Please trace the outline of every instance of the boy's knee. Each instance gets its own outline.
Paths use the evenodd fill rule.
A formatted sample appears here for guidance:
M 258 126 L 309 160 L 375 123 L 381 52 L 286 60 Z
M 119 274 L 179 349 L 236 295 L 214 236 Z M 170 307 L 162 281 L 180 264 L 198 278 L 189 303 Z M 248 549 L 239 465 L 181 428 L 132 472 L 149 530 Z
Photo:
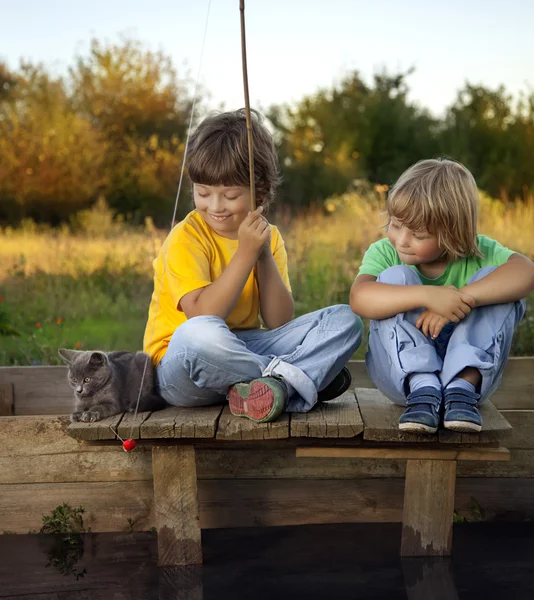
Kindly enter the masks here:
M 481 279 L 482 279 L 488 275 L 492 272 L 498 267 L 495 266 L 487 266 L 480 269 L 475 273 L 471 277 L 468 281 L 468 283 L 472 283 Z
M 377 282 L 398 285 L 414 285 L 421 284 L 421 280 L 415 270 L 403 265 L 396 265 L 388 268 L 381 272 L 377 278 Z
M 348 329 L 352 334 L 361 336 L 363 332 L 363 323 L 360 317 L 354 313 L 349 305 L 342 304 L 331 307 L 328 317 L 329 325 L 328 323 L 328 328 L 335 329 Z
M 204 352 L 220 346 L 228 332 L 228 328 L 223 319 L 215 316 L 200 316 L 189 319 L 177 328 L 175 332 L 171 344 L 191 350 L 200 350 Z

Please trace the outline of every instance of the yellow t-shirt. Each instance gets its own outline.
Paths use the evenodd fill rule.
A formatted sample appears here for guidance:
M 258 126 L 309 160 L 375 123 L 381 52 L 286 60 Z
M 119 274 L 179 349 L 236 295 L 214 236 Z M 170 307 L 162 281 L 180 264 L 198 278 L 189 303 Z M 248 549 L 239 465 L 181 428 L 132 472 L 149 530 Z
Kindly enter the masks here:
M 174 227 L 164 242 L 154 262 L 154 286 L 144 338 L 144 349 L 157 365 L 165 353 L 173 333 L 187 318 L 180 306 L 181 299 L 187 294 L 195 290 L 209 285 L 219 278 L 230 262 L 238 247 L 238 241 L 222 237 L 207 225 L 197 211 L 193 210 L 179 223 Z M 260 329 L 259 308 L 259 295 L 257 283 L 252 271 L 234 308 L 225 321 L 230 329 Z M 277 227 L 272 226 L 271 247 L 276 264 L 287 288 L 291 293 L 287 263 L 287 256 L 283 239 Z

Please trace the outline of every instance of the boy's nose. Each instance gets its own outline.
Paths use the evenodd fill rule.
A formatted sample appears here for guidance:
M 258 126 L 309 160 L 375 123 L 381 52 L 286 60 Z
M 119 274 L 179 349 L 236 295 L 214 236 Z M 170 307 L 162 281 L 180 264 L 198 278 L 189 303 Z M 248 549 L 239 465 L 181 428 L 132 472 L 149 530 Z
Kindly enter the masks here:
M 210 206 L 209 204 L 210 211 L 215 212 L 213 213 L 222 212 L 224 207 L 223 206 L 222 198 L 221 198 L 217 195 L 213 195 L 210 200 Z

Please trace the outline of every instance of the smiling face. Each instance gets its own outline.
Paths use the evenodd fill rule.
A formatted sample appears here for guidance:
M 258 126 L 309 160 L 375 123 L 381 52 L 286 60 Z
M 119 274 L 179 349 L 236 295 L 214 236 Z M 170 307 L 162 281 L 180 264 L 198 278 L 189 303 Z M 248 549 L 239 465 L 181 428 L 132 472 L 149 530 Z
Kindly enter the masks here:
M 194 183 L 194 200 L 196 209 L 207 225 L 220 235 L 230 239 L 237 239 L 238 229 L 250 210 L 250 192 L 248 188 L 240 186 L 208 185 Z
M 440 262 L 444 254 L 443 249 L 439 246 L 437 237 L 424 230 L 413 231 L 404 225 L 402 221 L 395 217 L 391 217 L 388 227 L 388 239 L 397 251 L 401 259 L 405 264 L 417 266 L 418 265 Z

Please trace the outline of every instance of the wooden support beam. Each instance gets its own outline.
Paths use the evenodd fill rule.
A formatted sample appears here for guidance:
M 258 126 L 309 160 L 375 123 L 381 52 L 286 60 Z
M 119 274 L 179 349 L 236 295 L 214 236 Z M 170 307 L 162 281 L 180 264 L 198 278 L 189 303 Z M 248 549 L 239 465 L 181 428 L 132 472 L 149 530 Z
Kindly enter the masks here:
M 401 560 L 406 592 L 407 600 L 458 600 L 458 595 L 454 581 L 452 562 L 450 558 L 438 557 L 432 557 L 430 558 L 404 558 Z
M 193 446 L 160 446 L 154 445 L 152 451 L 152 456 L 154 483 L 154 501 L 156 524 L 158 539 L 158 565 L 166 567 L 202 564 L 201 536 L 198 497 L 195 450 Z
M 408 460 L 405 485 L 401 550 L 401 556 L 450 556 L 452 541 L 452 531 L 455 495 L 456 471 L 456 460 Z
M 0 384 L 0 416 L 12 416 L 14 413 L 14 395 L 13 384 L 8 383 L 6 384 Z
M 296 448 L 296 458 L 350 458 L 373 459 L 441 460 L 454 461 L 462 460 L 477 461 L 510 461 L 510 451 L 505 448 L 480 448 L 480 447 L 460 449 L 448 448 L 443 449 L 439 448 L 385 447 L 323 447 L 305 446 Z

